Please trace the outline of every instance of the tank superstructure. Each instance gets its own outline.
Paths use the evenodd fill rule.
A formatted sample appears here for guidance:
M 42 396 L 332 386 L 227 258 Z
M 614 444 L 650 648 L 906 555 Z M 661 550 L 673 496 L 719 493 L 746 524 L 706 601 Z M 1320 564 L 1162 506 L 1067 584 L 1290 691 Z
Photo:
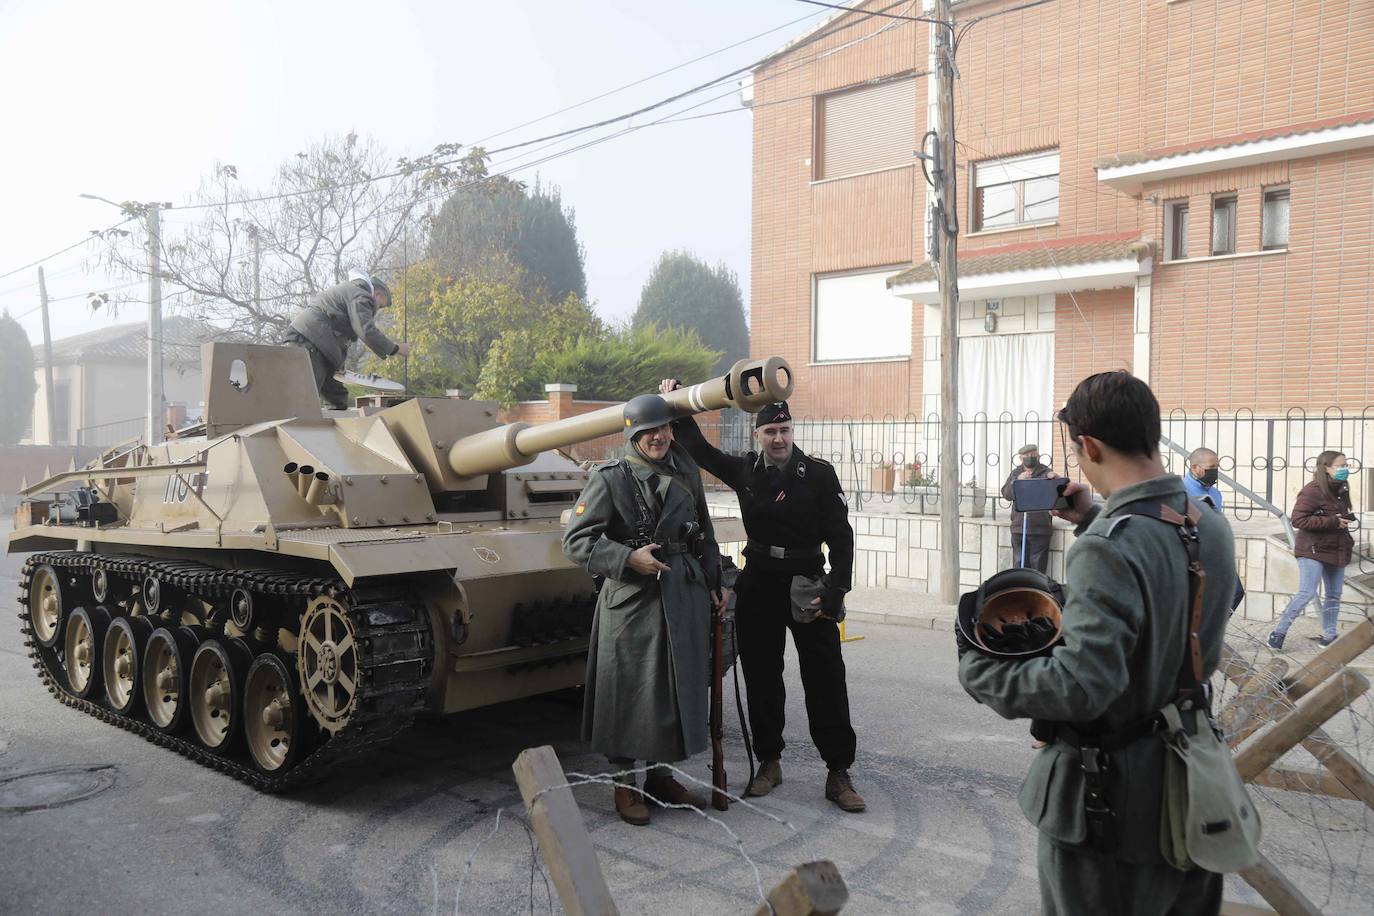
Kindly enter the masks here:
M 86 468 L 61 473 L 25 490 L 8 551 L 37 551 L 26 563 L 20 589 L 20 615 L 37 670 L 59 699 L 268 790 L 284 789 L 323 771 L 323 766 L 394 737 L 420 712 L 448 713 L 580 684 L 594 599 L 591 577 L 562 557 L 560 515 L 571 507 L 587 479 L 584 468 L 554 450 L 621 431 L 622 405 L 546 424 L 500 424 L 494 403 L 427 397 L 325 415 L 319 407 L 307 354 L 294 348 L 218 343 L 204 346 L 205 434 L 112 449 Z M 791 393 L 791 369 L 777 359 L 739 362 L 727 375 L 665 396 L 679 416 L 733 405 L 750 411 Z M 41 496 L 73 485 L 86 491 L 56 507 Z

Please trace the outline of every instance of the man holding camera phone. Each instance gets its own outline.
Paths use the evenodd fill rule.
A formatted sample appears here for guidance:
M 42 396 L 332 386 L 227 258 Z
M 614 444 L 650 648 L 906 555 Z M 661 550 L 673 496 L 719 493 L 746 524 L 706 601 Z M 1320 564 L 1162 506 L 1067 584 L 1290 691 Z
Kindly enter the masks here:
M 1011 502 L 1010 524 L 1013 567 L 1032 568 L 1047 574 L 1053 528 L 1050 513 L 1046 511 L 1022 512 L 1017 509 L 1014 497 L 1014 483 L 1019 480 L 1054 478 L 1058 476 L 1051 466 L 1043 464 L 1037 444 L 1027 444 L 1018 450 L 1016 464 L 1009 474 L 1001 491 L 1003 498 Z M 1025 549 L 1024 558 L 1022 552 L 1023 536 Z

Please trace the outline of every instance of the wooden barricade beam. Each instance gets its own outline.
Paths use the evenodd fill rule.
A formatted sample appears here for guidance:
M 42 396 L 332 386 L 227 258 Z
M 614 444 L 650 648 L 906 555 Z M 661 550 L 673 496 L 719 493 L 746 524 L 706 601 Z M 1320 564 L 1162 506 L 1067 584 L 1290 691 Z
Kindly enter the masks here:
M 1258 864 L 1242 871 L 1238 874 L 1281 916 L 1321 916 L 1321 910 L 1275 867 L 1265 856 L 1261 855 Z
M 523 750 L 511 766 L 528 811 L 532 827 L 539 843 L 540 851 L 566 913 L 570 916 L 618 916 L 618 910 L 612 899 L 584 822 L 556 754 L 550 745 Z
M 1237 676 L 1232 678 L 1239 686 L 1238 692 L 1226 705 L 1217 716 L 1217 721 L 1227 735 L 1229 744 L 1233 747 L 1264 723 L 1266 714 L 1272 710 L 1277 696 L 1275 689 L 1287 672 L 1288 663 L 1280 658 L 1273 658 L 1257 670 L 1241 661 L 1245 668 L 1244 672 L 1236 669 Z
M 760 905 L 754 912 L 754 916 L 770 916 L 770 905 L 774 916 L 831 916 L 839 913 L 848 900 L 847 886 L 837 867 L 829 859 L 801 864 L 790 871 L 768 895 L 768 905 Z
M 1235 753 L 1235 763 L 1243 781 L 1248 782 L 1252 780 L 1369 688 L 1369 682 L 1364 676 L 1350 669 L 1343 669 L 1340 674 L 1326 682 L 1294 705 L 1293 709 L 1266 729 L 1251 736 Z
M 1326 771 L 1307 768 L 1290 768 L 1273 766 L 1259 774 L 1253 779 L 1251 784 L 1307 794 L 1320 795 L 1351 800 L 1359 800 L 1356 795 L 1339 780 Z
M 1342 635 L 1310 661 L 1286 686 L 1286 692 L 1289 698 L 1295 701 L 1313 690 L 1323 682 L 1374 645 L 1374 620 L 1366 619 L 1356 627 Z

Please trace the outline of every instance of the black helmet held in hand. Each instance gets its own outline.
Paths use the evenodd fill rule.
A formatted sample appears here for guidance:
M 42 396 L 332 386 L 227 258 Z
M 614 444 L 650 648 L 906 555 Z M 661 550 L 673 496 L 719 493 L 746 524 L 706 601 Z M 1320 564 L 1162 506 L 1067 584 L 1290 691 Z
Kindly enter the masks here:
M 975 649 L 989 656 L 999 658 L 1026 658 L 1047 654 L 1062 641 L 1063 587 L 1035 569 L 1017 568 L 1000 572 L 987 579 L 977 590 L 961 595 L 956 621 L 959 634 Z
M 669 423 L 674 419 L 671 409 L 665 400 L 658 395 L 647 394 L 634 397 L 626 403 L 623 410 L 625 441 L 632 441 L 638 433 Z

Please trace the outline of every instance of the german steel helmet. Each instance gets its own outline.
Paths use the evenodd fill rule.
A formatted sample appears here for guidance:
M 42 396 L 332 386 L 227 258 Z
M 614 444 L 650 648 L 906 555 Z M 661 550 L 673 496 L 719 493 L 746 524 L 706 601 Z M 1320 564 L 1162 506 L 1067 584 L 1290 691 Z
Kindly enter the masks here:
M 674 419 L 671 409 L 663 398 L 654 394 L 647 394 L 634 397 L 625 404 L 623 411 L 625 439 L 631 442 L 638 433 L 669 423 Z
M 995 658 L 1026 658 L 1045 655 L 1062 642 L 1064 597 L 1062 586 L 1037 570 L 1018 568 L 996 573 L 982 583 L 977 590 L 962 594 L 955 623 L 962 636 L 981 653 Z

